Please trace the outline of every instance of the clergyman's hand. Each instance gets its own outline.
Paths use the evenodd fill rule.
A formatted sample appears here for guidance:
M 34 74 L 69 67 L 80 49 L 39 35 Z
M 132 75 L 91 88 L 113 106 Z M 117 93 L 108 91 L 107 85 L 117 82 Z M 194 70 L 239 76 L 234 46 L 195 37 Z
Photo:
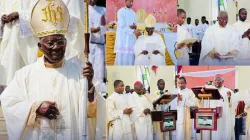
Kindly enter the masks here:
M 92 80 L 93 80 L 94 72 L 92 65 L 90 62 L 86 62 L 86 66 L 84 67 L 83 68 L 83 76 L 86 76 L 87 77 L 89 86 L 92 86 L 93 85 Z
M 148 54 L 148 51 L 144 50 L 140 53 L 146 55 Z
M 136 29 L 138 27 L 134 24 L 129 27 L 132 29 Z
M 134 31 L 133 33 L 134 33 L 136 37 L 138 37 L 142 34 L 138 31 Z
M 184 47 L 185 45 L 185 43 L 180 43 L 178 44 L 177 45 L 177 49 L 180 49 Z
M 145 115 L 150 114 L 151 110 L 150 112 L 150 109 L 146 108 L 144 111 L 144 113 Z
M 187 45 L 189 48 L 193 46 L 193 43 L 188 43 Z
M 132 108 L 127 108 L 123 110 L 123 114 L 125 114 L 129 115 L 133 112 Z
M 9 20 L 7 15 L 3 15 L 1 18 L 1 20 L 3 24 L 8 23 L 9 23 Z
M 13 21 L 18 19 L 19 17 L 19 16 L 18 12 L 14 12 L 8 15 L 9 22 L 13 22 Z
M 182 101 L 182 95 L 178 94 L 177 95 L 177 99 L 178 101 Z
M 155 55 L 159 54 L 160 52 L 158 50 L 154 50 L 152 53 Z
M 214 58 L 218 58 L 219 59 L 220 58 L 220 54 L 219 53 L 215 53 L 214 56 Z
M 59 111 L 56 106 L 56 103 L 54 102 L 48 101 L 44 101 L 37 110 L 36 112 L 40 115 L 47 118 L 51 120 L 53 119 L 57 119 L 57 115 L 59 115 Z

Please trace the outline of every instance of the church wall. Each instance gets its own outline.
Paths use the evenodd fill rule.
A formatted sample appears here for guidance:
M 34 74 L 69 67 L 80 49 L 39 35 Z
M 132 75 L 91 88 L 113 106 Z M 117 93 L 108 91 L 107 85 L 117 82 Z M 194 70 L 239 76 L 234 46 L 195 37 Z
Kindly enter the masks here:
M 109 95 L 113 93 L 114 91 L 114 89 L 113 84 L 115 80 L 119 80 L 118 79 L 123 81 L 125 86 L 128 85 L 130 85 L 131 88 L 133 88 L 133 83 L 137 80 L 136 67 L 130 66 L 122 67 L 124 66 L 114 66 L 116 67 L 111 66 L 107 66 L 107 80 L 108 80 L 107 84 L 106 88 L 107 86 L 107 91 Z
M 240 94 L 241 99 L 246 99 L 246 90 L 250 89 L 249 82 L 250 72 L 249 74 L 250 70 L 250 67 L 248 66 L 241 66 L 237 67 L 238 69 L 238 87 Z
M 181 8 L 185 10 L 187 14 L 187 17 L 191 17 L 192 21 L 192 24 L 194 24 L 195 19 L 199 19 L 199 20 L 201 24 L 201 18 L 202 16 L 206 16 L 208 21 L 209 21 L 213 20 L 211 18 L 210 9 L 212 8 L 209 8 L 211 4 L 210 0 L 178 0 L 179 8 Z
M 150 78 L 151 84 L 150 84 L 151 86 L 150 87 L 151 93 L 155 92 L 157 89 L 157 82 L 159 79 L 163 79 L 165 82 L 165 89 L 170 91 L 171 90 L 175 88 L 175 82 L 174 84 L 175 78 L 175 67 L 173 66 L 160 66 L 162 67 L 158 67 L 156 74 L 151 70 L 153 69 L 150 69 Z

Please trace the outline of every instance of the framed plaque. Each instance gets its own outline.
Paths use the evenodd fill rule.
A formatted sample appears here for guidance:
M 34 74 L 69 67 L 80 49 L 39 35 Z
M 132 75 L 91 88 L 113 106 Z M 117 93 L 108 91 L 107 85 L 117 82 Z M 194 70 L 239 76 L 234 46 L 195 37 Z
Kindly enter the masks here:
M 203 111 L 205 112 L 196 112 L 195 115 L 195 123 L 194 121 L 195 129 L 198 130 L 215 130 L 216 132 L 217 128 L 217 117 L 216 112 L 207 112 Z
M 176 130 L 176 117 L 174 113 L 169 112 L 165 112 L 163 115 L 163 120 L 164 121 L 160 122 L 161 132 L 164 132 Z

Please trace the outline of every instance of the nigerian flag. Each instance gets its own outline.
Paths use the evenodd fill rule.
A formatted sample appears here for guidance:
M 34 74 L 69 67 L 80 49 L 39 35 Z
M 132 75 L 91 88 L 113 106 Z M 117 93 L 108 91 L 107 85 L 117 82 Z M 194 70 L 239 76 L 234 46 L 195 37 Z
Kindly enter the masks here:
M 218 0 L 219 11 L 227 11 L 227 0 Z

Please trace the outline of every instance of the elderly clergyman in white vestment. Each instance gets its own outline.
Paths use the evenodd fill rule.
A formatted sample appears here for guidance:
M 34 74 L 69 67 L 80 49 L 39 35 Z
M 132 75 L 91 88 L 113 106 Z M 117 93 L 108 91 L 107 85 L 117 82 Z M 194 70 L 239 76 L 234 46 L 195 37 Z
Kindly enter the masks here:
M 243 8 L 239 10 L 239 19 L 235 24 L 234 22 L 233 26 L 236 30 L 238 33 L 240 39 L 239 52 L 237 55 L 237 64 L 240 65 L 249 65 L 250 63 L 250 34 L 250 23 L 246 22 L 247 16 L 247 10 L 244 8 Z
M 166 65 L 165 60 L 165 52 L 166 48 L 164 42 L 162 38 L 159 34 L 155 33 L 154 32 L 154 26 L 156 22 L 156 18 L 151 14 L 149 14 L 144 21 L 147 33 L 147 35 L 143 35 L 138 38 L 134 46 L 135 61 L 135 65 Z
M 128 98 L 128 105 L 134 107 L 132 114 L 130 116 L 133 126 L 134 124 L 135 131 L 135 135 L 137 140 L 153 140 L 153 126 L 151 117 L 150 112 L 150 108 L 151 110 L 152 106 L 149 100 L 146 96 L 147 95 L 143 95 L 144 89 L 144 88 L 141 82 L 138 81 L 134 83 L 134 88 L 135 92 Z
M 114 81 L 114 88 L 115 92 L 113 93 L 108 97 L 106 107 L 107 111 L 108 131 L 108 140 L 131 140 L 133 139 L 131 123 L 130 116 L 133 111 L 132 107 L 129 106 L 123 93 L 124 91 L 124 85 L 123 81 L 119 80 L 115 80 L 117 81 Z
M 1 22 L 0 25 L 3 29 L 0 34 L 2 39 L 0 51 L 0 72 L 2 75 L 0 78 L 0 84 L 7 85 L 14 77 L 16 71 L 25 66 L 29 64 L 34 63 L 37 59 L 37 54 L 38 50 L 37 45 L 37 38 L 33 34 L 32 30 L 30 26 L 30 14 L 34 6 L 38 0 L 12 0 L 11 2 L 8 0 L 1 0 L 0 16 L 1 18 L 4 17 L 4 22 Z M 69 47 L 66 47 L 65 58 L 69 58 L 76 57 L 83 59 L 83 49 L 82 44 L 84 44 L 84 39 L 81 38 L 84 36 L 84 1 L 80 0 L 63 0 L 69 10 L 70 16 L 70 23 L 68 29 L 68 31 L 65 35 L 67 39 L 67 43 Z
M 210 135 L 210 131 L 206 130 L 203 130 L 202 139 L 205 140 L 215 139 L 216 140 L 234 140 L 235 138 L 234 125 L 235 127 L 235 110 L 237 106 L 238 103 L 235 97 L 235 95 L 231 89 L 225 87 L 224 84 L 224 79 L 222 75 L 219 74 L 215 76 L 214 80 L 214 84 L 213 88 L 217 88 L 219 91 L 219 92 L 223 99 L 219 100 L 210 100 L 210 105 L 208 101 L 204 101 L 204 102 L 201 107 L 206 108 L 211 108 L 222 107 L 222 117 L 217 120 L 217 131 L 212 131 L 211 138 Z
M 92 80 L 93 78 L 93 73 L 92 64 L 86 61 L 86 66 L 82 68 L 80 61 L 76 58 L 72 59 L 65 59 L 65 53 L 67 41 L 64 35 L 67 31 L 69 23 L 70 16 L 67 8 L 63 1 L 59 0 L 52 0 L 48 1 L 40 0 L 35 6 L 32 12 L 31 25 L 37 37 L 39 37 L 38 48 L 44 53 L 43 57 L 39 59 L 34 63 L 23 68 L 17 71 L 14 78 L 4 91 L 0 97 L 2 107 L 10 140 L 25 139 L 41 140 L 44 139 L 59 139 L 76 140 L 81 139 L 83 130 L 82 122 L 83 114 L 87 112 L 82 112 L 83 108 L 82 102 L 84 95 L 83 91 L 88 91 L 88 107 L 92 106 L 94 103 L 94 95 L 95 91 Z M 86 76 L 88 81 L 88 89 L 85 89 L 82 76 Z M 95 110 L 89 107 L 88 112 L 88 116 L 93 116 L 90 112 Z M 54 11 L 55 15 L 53 16 L 49 16 L 49 10 Z
M 117 26 L 116 38 L 115 43 L 114 52 L 116 53 L 115 64 L 116 65 L 134 65 L 134 51 L 133 47 L 135 43 L 137 37 L 141 35 L 141 33 L 135 29 L 137 28 L 136 24 L 137 22 L 135 13 L 131 8 L 133 5 L 133 0 L 125 0 L 126 5 L 119 10 L 117 14 L 118 21 Z
M 235 57 L 239 50 L 239 38 L 237 33 L 234 27 L 228 24 L 228 16 L 227 12 L 223 11 L 221 11 L 218 16 L 218 22 L 215 24 L 209 27 L 206 31 L 204 37 L 202 41 L 202 47 L 200 56 L 199 65 L 232 65 L 236 64 Z

